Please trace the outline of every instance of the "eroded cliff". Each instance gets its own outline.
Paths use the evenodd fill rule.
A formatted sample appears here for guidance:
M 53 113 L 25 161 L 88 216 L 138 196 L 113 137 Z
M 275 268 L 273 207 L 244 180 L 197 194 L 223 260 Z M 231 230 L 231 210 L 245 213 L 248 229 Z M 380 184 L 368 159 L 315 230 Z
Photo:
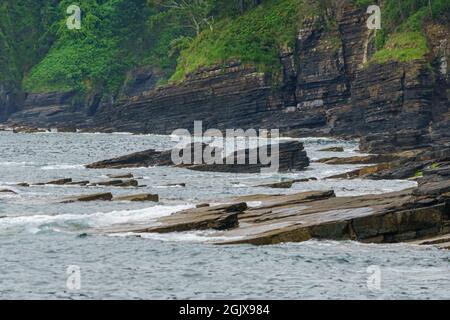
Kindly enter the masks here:
M 195 120 L 202 120 L 205 127 L 222 129 L 233 128 L 279 128 L 283 134 L 294 136 L 327 136 L 361 137 L 361 145 L 363 150 L 380 152 L 407 149 L 447 142 L 449 138 L 448 127 L 450 121 L 449 98 L 449 72 L 447 66 L 450 50 L 448 38 L 449 24 L 431 23 L 426 26 L 430 53 L 423 59 L 415 59 L 407 62 L 393 61 L 379 63 L 371 59 L 375 49 L 375 31 L 367 29 L 366 22 L 368 17 L 365 8 L 358 8 L 349 1 L 334 1 L 330 17 L 309 17 L 303 21 L 294 47 L 280 50 L 280 60 L 282 68 L 277 76 L 270 76 L 254 66 L 236 61 L 201 69 L 188 75 L 183 82 L 157 87 L 158 72 L 149 68 L 140 68 L 131 73 L 127 82 L 118 98 L 97 96 L 77 100 L 69 93 L 29 94 L 20 109 L 9 118 L 10 123 L 49 127 L 76 127 L 87 130 L 102 131 L 124 131 L 136 133 L 159 133 L 168 134 L 179 128 L 192 129 Z

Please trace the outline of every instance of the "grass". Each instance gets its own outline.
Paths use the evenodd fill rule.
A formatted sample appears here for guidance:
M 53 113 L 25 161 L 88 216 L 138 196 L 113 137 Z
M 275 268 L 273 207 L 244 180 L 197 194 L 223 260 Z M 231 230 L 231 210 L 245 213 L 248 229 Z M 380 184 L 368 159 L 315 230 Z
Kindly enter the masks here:
M 423 172 L 421 171 L 417 171 L 414 176 L 413 178 L 419 178 L 423 177 Z
M 376 52 L 372 57 L 371 62 L 380 63 L 385 63 L 390 61 L 407 62 L 419 59 L 423 59 L 429 50 L 425 36 L 420 32 L 404 32 L 392 35 L 386 43 L 383 49 Z
M 234 19 L 228 18 L 217 23 L 213 31 L 209 30 L 203 32 L 195 38 L 189 47 L 181 52 L 176 71 L 170 80 L 173 82 L 180 81 L 184 79 L 188 73 L 195 71 L 202 67 L 206 67 L 216 64 L 222 64 L 230 60 L 238 59 L 244 63 L 250 63 L 260 67 L 261 71 L 276 72 L 280 69 L 279 50 L 285 47 L 293 47 L 302 18 L 302 16 L 311 15 L 317 12 L 317 8 L 303 0 L 269 0 L 246 14 Z
M 378 30 L 375 39 L 375 45 L 378 50 L 371 59 L 370 63 L 385 63 L 390 61 L 407 62 L 425 58 L 429 51 L 427 44 L 427 40 L 424 31 L 424 26 L 427 21 L 436 20 L 448 19 L 450 11 L 450 1 L 446 0 L 432 0 L 430 8 L 428 0 L 403 0 L 399 2 L 386 0 L 381 2 L 382 16 L 382 30 Z M 354 0 L 355 3 L 361 6 L 369 5 L 367 0 Z

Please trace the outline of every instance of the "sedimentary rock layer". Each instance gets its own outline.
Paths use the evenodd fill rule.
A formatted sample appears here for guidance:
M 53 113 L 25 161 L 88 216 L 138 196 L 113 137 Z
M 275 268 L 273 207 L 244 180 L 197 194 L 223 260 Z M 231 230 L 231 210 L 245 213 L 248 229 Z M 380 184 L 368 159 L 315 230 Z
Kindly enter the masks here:
M 197 151 L 203 157 L 205 151 L 212 153 L 221 151 L 204 144 L 196 143 L 187 146 L 187 148 L 164 151 L 157 151 L 152 149 L 112 159 L 98 162 L 85 166 L 89 169 L 104 169 L 102 168 L 116 169 L 138 167 L 163 166 L 177 166 L 197 171 L 225 172 L 244 173 L 259 173 L 262 169 L 271 167 L 276 171 L 286 172 L 296 170 L 302 170 L 309 166 L 310 162 L 302 143 L 298 141 L 286 141 L 273 146 L 269 146 L 264 151 L 260 148 L 237 151 L 221 160 L 220 163 L 208 164 L 203 161 L 197 164 L 193 161 L 195 158 L 194 153 Z M 189 159 L 193 162 L 181 164 L 174 164 L 172 154 L 181 155 L 187 151 L 190 155 Z M 271 161 L 270 163 L 260 161 L 260 157 L 261 153 L 267 155 L 267 159 Z M 250 155 L 255 155 L 256 162 L 251 162 L 252 156 Z M 243 163 L 239 162 L 243 159 Z

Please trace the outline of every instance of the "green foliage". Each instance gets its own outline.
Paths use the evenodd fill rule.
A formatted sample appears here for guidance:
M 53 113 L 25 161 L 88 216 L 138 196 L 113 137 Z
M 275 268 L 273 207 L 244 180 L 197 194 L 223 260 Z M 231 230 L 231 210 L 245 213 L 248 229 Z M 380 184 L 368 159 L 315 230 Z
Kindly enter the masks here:
M 119 87 L 124 79 L 125 73 L 135 62 L 140 53 L 138 44 L 144 41 L 142 37 L 145 22 L 146 4 L 144 0 L 130 2 L 123 0 L 108 0 L 100 1 L 82 0 L 77 3 L 82 9 L 82 30 L 69 30 L 66 26 L 66 8 L 74 2 L 68 0 L 60 1 L 59 7 L 60 19 L 56 24 L 58 40 L 45 58 L 24 78 L 24 88 L 29 91 L 36 92 L 42 92 L 73 89 L 81 91 L 90 91 L 98 89 L 112 91 Z
M 293 46 L 300 23 L 302 15 L 310 15 L 316 8 L 302 0 L 269 0 L 243 15 L 236 18 L 226 18 L 215 24 L 214 30 L 205 30 L 194 40 L 188 49 L 183 50 L 179 59 L 176 72 L 170 80 L 175 81 L 180 81 L 189 73 L 201 67 L 224 63 L 232 59 L 238 59 L 245 63 L 255 64 L 267 71 L 273 71 L 279 69 L 280 65 L 279 56 L 279 49 L 288 46 Z
M 405 62 L 418 59 L 422 59 L 428 52 L 427 41 L 421 32 L 404 32 L 392 35 L 386 43 L 384 48 L 376 52 L 372 58 L 372 62 L 383 63 L 394 60 L 394 61 Z
M 32 0 L 4 0 L 0 2 L 0 83 L 7 84 L 16 88 L 20 88 L 20 82 L 23 75 L 36 63 L 44 56 L 53 43 L 54 33 L 54 29 L 51 27 L 55 20 L 55 12 L 54 8 L 56 1 L 52 0 L 45 0 L 37 2 Z
M 224 63 L 234 58 L 258 66 L 260 70 L 275 74 L 281 70 L 279 55 L 280 48 L 293 47 L 302 19 L 307 16 L 324 15 L 326 31 L 336 30 L 336 24 L 328 9 L 333 1 L 329 0 L 154 0 L 0 0 L 0 84 L 7 84 L 18 89 L 22 86 L 28 91 L 43 92 L 73 89 L 84 92 L 100 91 L 115 92 L 122 86 L 127 71 L 138 65 L 148 65 L 157 67 L 167 76 L 159 84 L 164 84 L 171 75 L 171 81 L 182 81 L 187 74 L 205 66 Z M 428 0 L 381 0 L 383 29 L 377 32 L 375 41 L 378 51 L 372 59 L 376 62 L 385 62 L 390 60 L 407 61 L 424 57 L 428 51 L 423 29 L 424 23 L 430 19 L 449 20 L 450 0 L 431 0 L 431 8 Z M 66 26 L 66 8 L 72 4 L 78 4 L 82 10 L 82 30 L 68 30 Z M 322 44 L 331 50 L 340 46 L 340 40 L 331 36 L 320 39 Z M 353 0 L 361 8 L 377 2 L 370 0 Z M 166 5 L 174 2 L 187 5 L 184 9 Z
M 423 172 L 421 171 L 417 171 L 414 176 L 413 178 L 419 178 L 423 177 Z
M 376 3 L 372 0 L 354 0 L 353 2 L 359 7 L 367 7 L 374 4 Z
M 379 51 L 374 55 L 371 62 L 383 63 L 391 60 L 405 62 L 417 59 L 422 59 L 428 52 L 426 37 L 423 31 L 425 22 L 431 20 L 447 19 L 449 15 L 450 5 L 450 1 L 446 0 L 412 0 L 390 1 L 386 0 L 381 2 L 382 14 L 382 30 L 377 31 L 375 42 L 376 47 Z M 367 5 L 364 0 L 357 0 L 356 3 Z

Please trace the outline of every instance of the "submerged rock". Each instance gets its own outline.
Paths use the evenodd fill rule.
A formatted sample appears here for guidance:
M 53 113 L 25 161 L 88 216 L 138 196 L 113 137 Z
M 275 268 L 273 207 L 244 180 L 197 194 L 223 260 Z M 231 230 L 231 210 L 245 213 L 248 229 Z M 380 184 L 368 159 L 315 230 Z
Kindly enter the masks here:
M 106 181 L 93 183 L 89 186 L 103 186 L 122 187 L 138 187 L 139 185 L 138 181 L 133 179 L 129 179 L 131 180 L 116 180 Z
M 17 186 L 22 187 L 29 187 L 31 186 L 27 183 L 20 183 L 18 184 L 17 185 Z
M 130 179 L 134 178 L 134 175 L 131 173 L 127 173 L 125 174 L 115 174 L 117 175 L 111 174 L 107 174 L 108 178 L 115 179 Z
M 113 195 L 110 193 L 97 193 L 99 194 L 85 195 L 79 196 L 66 198 L 66 199 L 61 202 L 63 203 L 84 202 L 99 201 L 110 201 L 113 199 Z
M 72 185 L 87 186 L 90 182 L 88 181 L 77 181 L 73 182 L 67 183 L 67 185 Z
M 173 183 L 175 184 L 170 184 L 164 185 L 167 187 L 184 187 L 182 188 L 186 187 L 186 183 Z
M 64 179 L 60 179 L 52 181 L 51 181 L 44 184 L 51 185 L 65 185 L 71 183 L 72 183 L 72 179 L 70 178 L 66 178 Z
M 331 148 L 327 148 L 319 150 L 319 152 L 344 152 L 344 148 L 342 147 L 329 147 Z
M 148 202 L 146 201 L 155 202 L 159 202 L 159 195 L 155 194 L 140 194 L 136 195 L 132 195 L 126 196 L 114 197 L 114 200 L 119 201 L 123 201 L 142 202 Z
M 290 181 L 286 181 L 269 184 L 267 184 L 256 186 L 258 187 L 269 188 L 284 189 L 288 189 L 292 187 L 295 182 L 296 181 L 291 180 Z
M 0 189 L 0 193 L 7 193 L 16 194 L 18 193 L 14 191 L 9 189 Z
M 299 179 L 287 180 L 279 182 L 267 184 L 265 184 L 257 186 L 257 187 L 281 189 L 289 189 L 296 183 L 303 183 L 311 181 L 315 181 L 318 179 L 316 178 L 302 178 L 304 179 Z

